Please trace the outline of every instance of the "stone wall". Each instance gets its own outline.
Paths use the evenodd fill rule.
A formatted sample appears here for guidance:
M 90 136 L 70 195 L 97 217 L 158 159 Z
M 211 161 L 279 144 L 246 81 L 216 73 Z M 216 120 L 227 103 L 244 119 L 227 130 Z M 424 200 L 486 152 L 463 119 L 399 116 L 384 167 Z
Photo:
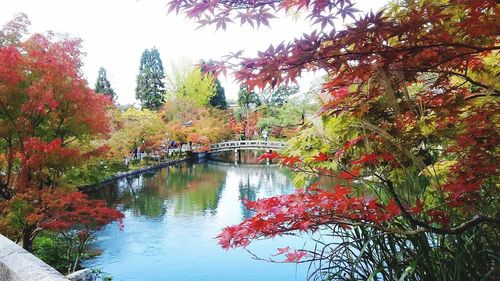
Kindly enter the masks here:
M 0 281 L 68 281 L 68 279 L 57 271 L 7 238 L 0 234 Z

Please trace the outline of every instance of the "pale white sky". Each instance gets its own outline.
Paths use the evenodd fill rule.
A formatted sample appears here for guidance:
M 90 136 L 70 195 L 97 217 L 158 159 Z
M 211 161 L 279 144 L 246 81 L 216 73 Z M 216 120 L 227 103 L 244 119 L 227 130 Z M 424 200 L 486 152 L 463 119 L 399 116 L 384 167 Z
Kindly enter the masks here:
M 49 30 L 59 33 L 66 33 L 83 39 L 83 51 L 87 54 L 84 60 L 83 72 L 91 87 L 96 83 L 98 68 L 102 66 L 107 69 L 108 78 L 118 97 L 120 104 L 135 103 L 135 87 L 141 53 L 147 48 L 156 47 L 159 51 L 167 74 L 173 63 L 197 62 L 201 59 L 218 59 L 229 52 L 245 49 L 245 55 L 252 55 L 258 50 L 266 49 L 270 44 L 293 39 L 309 29 L 309 24 L 302 21 L 274 21 L 271 25 L 272 29 L 265 27 L 253 31 L 250 27 L 241 27 L 237 24 L 229 26 L 228 31 L 216 30 L 212 27 L 207 27 L 196 30 L 197 24 L 180 15 L 166 14 L 166 0 L 0 0 L 0 25 L 4 24 L 22 11 L 27 14 L 32 24 L 30 32 L 44 32 Z M 238 87 L 230 76 L 220 79 L 226 90 L 226 97 L 236 99 Z M 371 9 L 376 10 L 388 1 L 386 0 L 359 0 L 358 8 L 367 11 Z M 307 90 L 314 75 L 308 75 L 299 82 L 302 90 Z

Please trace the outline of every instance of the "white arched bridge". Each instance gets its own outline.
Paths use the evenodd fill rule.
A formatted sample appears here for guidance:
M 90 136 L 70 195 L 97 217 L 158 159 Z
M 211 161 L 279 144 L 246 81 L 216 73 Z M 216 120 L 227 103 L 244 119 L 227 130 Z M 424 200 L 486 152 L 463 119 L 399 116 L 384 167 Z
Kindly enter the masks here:
M 276 141 L 254 140 L 242 140 L 240 141 L 235 141 L 223 142 L 210 145 L 211 150 L 207 152 L 211 154 L 215 153 L 227 151 L 251 150 L 259 150 L 274 151 L 282 149 L 286 147 L 288 143 Z
M 234 160 L 235 164 L 241 163 L 241 150 L 264 150 L 267 152 L 281 150 L 287 146 L 286 142 L 273 141 L 259 140 L 241 140 L 239 141 L 233 141 L 217 143 L 210 146 L 211 148 L 207 153 L 209 157 L 220 152 L 234 151 Z
M 233 141 L 223 142 L 217 143 L 210 145 L 210 150 L 201 152 L 196 152 L 199 147 L 191 146 L 185 144 L 179 147 L 175 148 L 170 148 L 165 152 L 170 156 L 174 154 L 188 151 L 192 152 L 192 157 L 196 159 L 202 159 L 208 156 L 216 154 L 221 152 L 232 151 L 235 153 L 235 163 L 241 162 L 241 150 L 263 150 L 267 152 L 273 151 L 277 151 L 287 147 L 288 144 L 285 142 L 274 141 L 258 140 L 241 140 L 239 141 Z M 143 152 L 135 155 L 127 159 L 126 161 L 130 161 L 132 159 L 141 159 L 146 156 L 147 156 L 159 159 L 158 155 L 153 155 Z

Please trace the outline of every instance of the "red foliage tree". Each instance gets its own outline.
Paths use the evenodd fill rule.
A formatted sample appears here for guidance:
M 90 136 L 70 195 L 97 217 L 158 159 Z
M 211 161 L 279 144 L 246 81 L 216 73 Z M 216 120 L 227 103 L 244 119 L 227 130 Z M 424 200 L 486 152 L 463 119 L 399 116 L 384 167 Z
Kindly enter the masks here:
M 27 218 L 29 222 L 38 226 L 38 230 L 49 230 L 57 232 L 61 234 L 67 242 L 67 249 L 66 256 L 68 264 L 68 273 L 76 270 L 79 264 L 81 256 L 84 251 L 88 241 L 94 233 L 110 223 L 116 221 L 120 222 L 120 227 L 123 227 L 122 220 L 124 216 L 121 212 L 115 209 L 107 207 L 105 202 L 101 200 L 91 200 L 84 194 L 80 192 L 65 192 L 49 190 L 44 190 L 38 198 L 42 203 L 40 207 L 32 212 Z M 73 251 L 76 252 L 76 258 L 72 261 Z
M 48 188 L 53 189 L 60 185 L 60 179 L 64 171 L 78 165 L 89 158 L 105 151 L 104 147 L 82 150 L 81 148 L 91 140 L 108 133 L 108 121 L 106 115 L 106 109 L 112 102 L 103 95 L 95 94 L 88 86 L 80 70 L 82 56 L 79 39 L 64 38 L 57 41 L 53 35 L 36 34 L 24 41 L 20 40 L 30 24 L 25 15 L 21 15 L 0 29 L 0 197 L 4 200 L 3 205 L 9 205 L 18 195 Z M 32 240 L 37 226 L 33 224 L 25 224 L 21 232 L 24 247 L 30 250 Z M 34 205 L 41 203 L 35 200 Z
M 492 247 L 500 222 L 496 216 L 499 197 L 494 183 L 499 177 L 498 158 L 498 86 L 498 4 L 491 0 L 404 1 L 395 3 L 376 13 L 371 12 L 358 18 L 353 16 L 357 11 L 349 0 L 319 1 L 194 1 L 172 0 L 169 11 L 183 12 L 203 25 L 213 24 L 222 29 L 236 18 L 242 23 L 268 25 L 275 12 L 303 11 L 318 29 L 291 42 L 269 47 L 254 58 L 242 57 L 242 51 L 226 57 L 229 62 L 219 64 L 219 70 L 234 69 L 237 79 L 253 87 L 263 87 L 292 82 L 305 71 L 323 69 L 329 77 L 320 91 L 329 98 L 319 112 L 325 120 L 333 119 L 351 123 L 351 126 L 339 127 L 335 136 L 325 136 L 305 149 L 303 145 L 292 146 L 291 155 L 263 155 L 268 158 L 277 158 L 297 171 L 334 177 L 346 184 L 330 192 L 317 190 L 245 203 L 256 215 L 236 226 L 227 228 L 218 236 L 223 247 L 245 246 L 254 239 L 279 235 L 298 230 L 315 231 L 323 225 L 331 229 L 360 226 L 364 234 L 369 228 L 393 240 L 403 236 L 398 255 L 406 257 L 401 263 L 415 270 L 421 279 L 452 278 L 458 274 L 467 279 L 480 279 L 494 272 L 498 265 L 485 254 Z M 386 257 L 382 257 L 380 263 L 365 258 L 366 266 L 380 272 L 380 264 L 384 265 L 382 275 L 388 278 L 405 274 Z M 332 23 L 335 17 L 351 17 L 354 22 L 338 32 Z M 460 274 L 447 267 L 448 258 L 460 266 Z M 307 255 L 295 252 L 286 260 L 296 262 Z M 416 190 L 408 190 L 410 181 L 425 180 Z M 473 245 L 456 242 L 465 237 L 478 243 Z M 433 270 L 435 264 L 442 265 L 443 275 Z M 459 260 L 454 253 L 473 253 Z M 475 231 L 480 231 L 483 241 L 476 237 Z M 312 252 L 310 259 L 322 259 Z M 437 244 L 431 251 L 430 240 Z M 336 249 L 332 255 L 341 253 Z

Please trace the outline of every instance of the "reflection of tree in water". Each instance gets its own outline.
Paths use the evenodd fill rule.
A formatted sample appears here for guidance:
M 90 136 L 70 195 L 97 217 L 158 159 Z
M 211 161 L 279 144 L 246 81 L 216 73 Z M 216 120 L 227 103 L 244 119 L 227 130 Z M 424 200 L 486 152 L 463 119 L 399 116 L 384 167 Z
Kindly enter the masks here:
M 130 210 L 135 214 L 155 218 L 163 216 L 168 207 L 171 207 L 175 213 L 190 214 L 198 212 L 202 212 L 215 213 L 225 178 L 225 172 L 210 168 L 209 165 L 203 164 L 199 165 L 184 165 L 169 167 L 156 171 L 142 174 L 137 176 L 119 180 L 110 186 L 104 186 L 92 194 L 97 198 L 103 198 L 109 203 L 116 204 L 120 204 L 124 210 Z
M 238 186 L 240 199 L 247 199 L 253 201 L 262 198 L 291 193 L 295 191 L 289 178 L 279 169 L 275 167 L 265 166 L 257 166 L 255 167 L 237 167 L 237 172 L 240 179 Z M 244 218 L 249 218 L 252 214 L 242 203 L 241 207 L 241 211 Z
M 146 173 L 144 174 L 119 180 L 113 185 L 113 189 L 116 190 L 117 198 L 113 198 L 115 204 L 120 204 L 123 210 L 131 210 L 136 215 L 143 215 L 152 218 L 157 218 L 162 216 L 165 213 L 164 198 L 159 191 L 160 189 L 155 184 L 160 180 L 157 173 Z
M 169 203 L 175 213 L 184 214 L 190 214 L 200 212 L 207 212 L 213 215 L 217 208 L 218 203 L 225 178 L 225 172 L 213 168 L 209 165 L 205 164 L 199 164 L 191 166 L 185 166 L 177 171 L 171 169 L 166 191 L 169 191 Z
M 120 196 L 118 189 L 116 186 L 116 183 L 109 183 L 98 187 L 90 189 L 91 190 L 86 191 L 90 198 L 95 199 L 101 199 L 105 201 L 108 205 L 112 205 L 116 203 L 116 202 Z
M 223 190 L 226 188 L 226 174 L 230 172 L 237 177 L 239 197 L 251 200 L 294 192 L 289 176 L 282 169 L 278 169 L 274 166 L 256 165 L 240 165 L 236 167 L 232 166 L 205 164 L 186 165 L 186 164 L 170 167 L 144 174 L 119 180 L 112 184 L 104 186 L 90 194 L 95 198 L 102 198 L 111 204 L 119 204 L 123 210 L 129 210 L 137 215 L 142 215 L 151 218 L 161 218 L 167 210 L 177 214 L 188 215 L 198 213 L 215 214 Z M 241 204 L 241 211 L 244 217 L 248 217 L 252 214 Z
M 250 178 L 248 175 L 246 178 L 246 182 L 245 182 L 243 177 L 239 184 L 239 189 L 240 199 L 247 199 L 253 201 L 255 201 L 257 197 L 256 190 L 258 189 L 252 187 L 250 184 Z M 241 211 L 244 218 L 246 219 L 252 216 L 254 214 L 246 208 L 242 203 L 241 205 Z

